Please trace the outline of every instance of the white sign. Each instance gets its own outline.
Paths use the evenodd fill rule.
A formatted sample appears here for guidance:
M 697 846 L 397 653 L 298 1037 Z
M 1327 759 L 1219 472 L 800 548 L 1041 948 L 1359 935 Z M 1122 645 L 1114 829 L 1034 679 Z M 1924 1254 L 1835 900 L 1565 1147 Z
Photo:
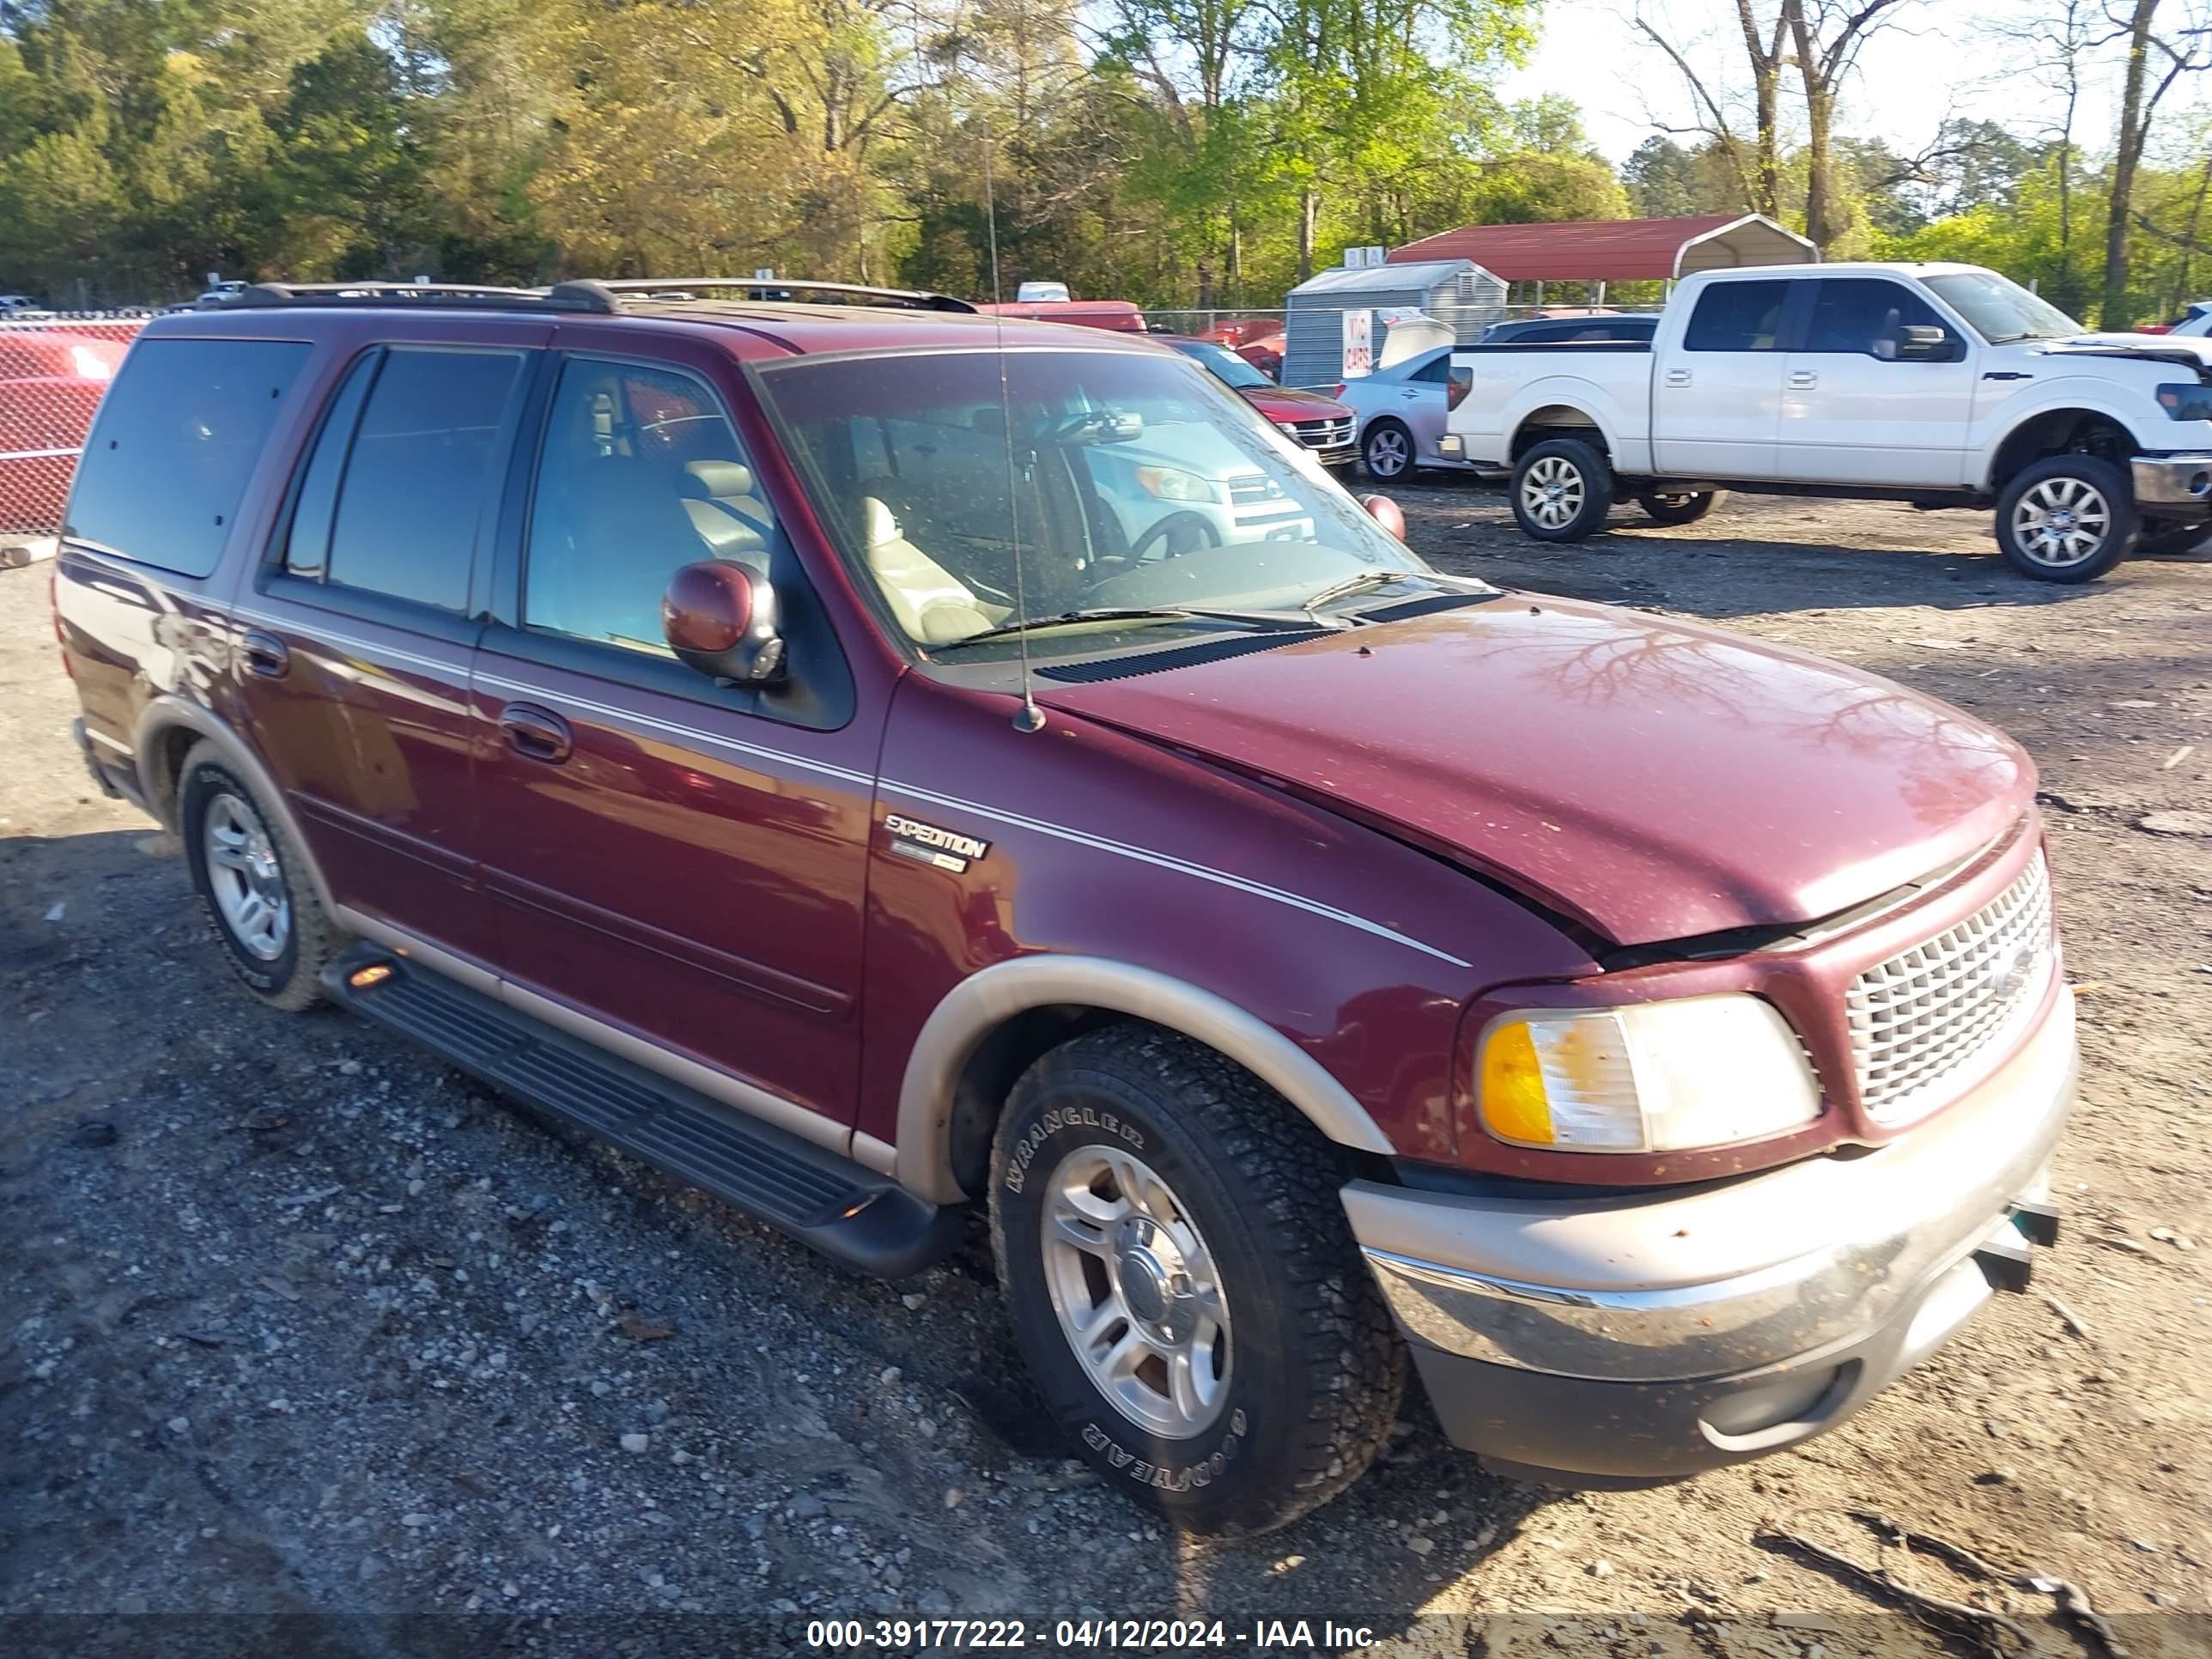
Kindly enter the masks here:
M 1342 313 L 1342 374 L 1347 380 L 1366 376 L 1373 371 L 1372 313 L 1369 309 L 1348 309 Z
M 775 274 L 773 268 L 756 268 L 754 275 L 755 280 L 769 280 L 774 278 Z
M 1387 262 L 1387 248 L 1378 246 L 1346 247 L 1343 256 L 1343 264 L 1346 268 L 1360 269 L 1382 265 Z

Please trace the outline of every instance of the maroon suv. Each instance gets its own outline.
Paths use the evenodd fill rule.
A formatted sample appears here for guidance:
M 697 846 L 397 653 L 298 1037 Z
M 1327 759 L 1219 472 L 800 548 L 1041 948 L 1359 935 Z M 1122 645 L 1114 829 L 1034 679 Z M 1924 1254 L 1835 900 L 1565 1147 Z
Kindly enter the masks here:
M 1996 732 L 1893 684 L 1687 623 L 1501 590 L 1430 569 L 1217 380 L 1144 340 L 961 314 L 956 303 L 884 293 L 865 307 L 758 301 L 689 283 L 330 294 L 274 289 L 148 327 L 102 406 L 71 501 L 55 608 L 94 775 L 177 830 L 227 958 L 276 1007 L 336 1000 L 871 1273 L 912 1274 L 957 1245 L 968 1206 L 987 1206 L 1006 1298 L 1048 1409 L 1109 1481 L 1199 1530 L 1276 1526 L 1343 1489 L 1385 1441 L 1411 1358 L 1449 1436 L 1497 1466 L 1571 1486 L 1651 1483 L 1757 1456 L 1832 1428 L 1956 1331 L 2056 1229 L 2041 1194 L 2076 1069 L 2028 759 Z M 1158 531 L 1193 514 L 1227 529 L 1214 539 Z

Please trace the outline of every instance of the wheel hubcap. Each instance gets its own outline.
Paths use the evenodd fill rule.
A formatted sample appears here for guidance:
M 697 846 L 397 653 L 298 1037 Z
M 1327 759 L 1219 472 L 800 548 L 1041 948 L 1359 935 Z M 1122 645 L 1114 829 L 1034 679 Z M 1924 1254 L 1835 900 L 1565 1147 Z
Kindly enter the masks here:
M 2075 566 L 2094 556 L 2105 544 L 2111 528 L 2111 509 L 2101 492 L 2083 479 L 2059 477 L 2039 481 L 2025 491 L 2013 510 L 2011 526 L 2015 542 L 2033 562 L 2055 567 Z
M 1130 1422 L 1165 1437 L 1186 1438 L 1201 1432 L 1218 1417 L 1226 1401 L 1231 1364 L 1230 1319 L 1210 1250 L 1179 1198 L 1146 1163 L 1122 1149 L 1093 1146 L 1077 1149 L 1064 1158 L 1051 1176 L 1042 1225 L 1045 1263 L 1052 1300 L 1066 1341 L 1097 1388 Z
M 226 929 L 241 947 L 260 960 L 273 960 L 282 955 L 289 934 L 289 906 L 281 866 L 264 826 L 252 805 L 234 793 L 223 793 L 210 800 L 204 818 L 204 844 L 211 890 Z
M 1581 510 L 1585 498 L 1584 483 L 1578 469 L 1559 456 L 1549 456 L 1536 461 L 1523 476 L 1520 498 L 1528 514 L 1544 528 L 1560 528 L 1570 523 Z

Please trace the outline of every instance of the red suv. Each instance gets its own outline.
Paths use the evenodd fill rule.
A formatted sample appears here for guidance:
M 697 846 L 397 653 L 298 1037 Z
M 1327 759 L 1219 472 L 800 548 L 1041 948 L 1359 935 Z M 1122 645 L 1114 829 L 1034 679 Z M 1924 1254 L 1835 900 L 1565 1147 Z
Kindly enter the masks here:
M 957 1245 L 967 1209 L 986 1208 L 1009 1310 L 1048 1409 L 1109 1482 L 1199 1531 L 1278 1526 L 1343 1489 L 1385 1443 L 1411 1358 L 1449 1436 L 1498 1467 L 1570 1486 L 1648 1484 L 1757 1456 L 1832 1428 L 1948 1337 L 2055 1232 L 2041 1194 L 2076 1069 L 2028 759 L 2008 739 L 1949 708 L 1864 674 L 1680 622 L 1504 591 L 1431 569 L 1215 380 L 1143 340 L 961 314 L 957 303 L 884 293 L 862 307 L 754 301 L 695 283 L 336 293 L 268 289 L 147 328 L 102 407 L 71 501 L 55 606 L 93 775 L 177 830 L 221 949 L 252 990 L 281 1009 L 332 1000 L 872 1273 L 912 1274 Z

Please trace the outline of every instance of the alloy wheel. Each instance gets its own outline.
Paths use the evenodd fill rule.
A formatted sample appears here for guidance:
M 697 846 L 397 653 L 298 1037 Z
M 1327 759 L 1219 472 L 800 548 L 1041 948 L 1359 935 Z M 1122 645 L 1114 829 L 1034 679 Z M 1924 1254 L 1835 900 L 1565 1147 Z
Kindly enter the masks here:
M 2084 479 L 2060 475 L 2041 479 L 2026 490 L 2013 507 L 2011 526 L 2014 539 L 2026 557 L 2039 565 L 2060 568 L 2079 565 L 2097 556 L 2111 534 L 2112 511 L 2101 491 Z
M 1097 1388 L 1131 1423 L 1167 1438 L 1188 1438 L 1203 1432 L 1218 1416 L 1228 1399 L 1231 1360 L 1230 1315 L 1211 1251 L 1183 1202 L 1147 1164 L 1121 1148 L 1092 1145 L 1075 1148 L 1060 1161 L 1048 1182 L 1042 1224 L 1047 1280 L 1065 1339 Z
M 203 845 L 210 887 L 226 929 L 240 947 L 261 961 L 274 961 L 283 955 L 291 931 L 290 905 L 281 866 L 264 824 L 251 803 L 227 790 L 210 798 L 203 817 Z
M 1409 459 L 1408 447 L 1405 435 L 1394 428 L 1385 427 L 1370 434 L 1367 441 L 1366 463 L 1369 471 L 1379 478 L 1394 478 L 1406 471 Z
M 1545 530 L 1558 530 L 1571 523 L 1582 510 L 1585 497 L 1585 483 L 1581 471 L 1562 455 L 1552 455 L 1540 458 L 1527 469 L 1520 486 L 1522 505 L 1530 518 Z

